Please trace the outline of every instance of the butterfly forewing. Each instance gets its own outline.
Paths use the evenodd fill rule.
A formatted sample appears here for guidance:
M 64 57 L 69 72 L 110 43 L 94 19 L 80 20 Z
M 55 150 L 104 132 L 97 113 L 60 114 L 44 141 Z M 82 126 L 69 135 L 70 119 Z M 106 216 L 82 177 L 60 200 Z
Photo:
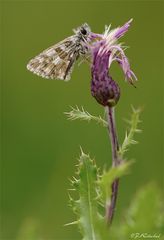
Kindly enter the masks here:
M 50 47 L 31 60 L 30 61 L 27 66 L 27 69 L 36 74 L 44 78 L 50 79 L 54 79 L 69 80 L 71 71 L 72 71 L 75 60 L 78 58 L 78 54 L 76 51 L 76 42 L 75 40 L 76 36 L 70 36 L 64 40 L 51 47 Z

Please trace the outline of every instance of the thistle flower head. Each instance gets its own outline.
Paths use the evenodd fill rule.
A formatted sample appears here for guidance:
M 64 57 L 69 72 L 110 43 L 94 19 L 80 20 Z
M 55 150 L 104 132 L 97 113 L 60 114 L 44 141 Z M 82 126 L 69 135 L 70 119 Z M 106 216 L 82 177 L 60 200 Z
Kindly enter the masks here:
M 92 60 L 92 75 L 91 88 L 91 92 L 98 102 L 104 106 L 114 106 L 118 102 L 120 95 L 120 90 L 118 85 L 111 77 L 108 72 L 112 63 L 112 62 L 116 61 L 121 67 L 125 75 L 125 79 L 131 84 L 137 79 L 135 75 L 131 69 L 128 59 L 124 53 L 125 47 L 123 47 L 121 43 L 118 43 L 118 39 L 124 35 L 128 30 L 132 19 L 126 23 L 121 27 L 119 27 L 113 30 L 110 30 L 110 26 L 105 28 L 105 31 L 103 35 L 101 40 L 94 43 L 91 48 L 93 62 Z

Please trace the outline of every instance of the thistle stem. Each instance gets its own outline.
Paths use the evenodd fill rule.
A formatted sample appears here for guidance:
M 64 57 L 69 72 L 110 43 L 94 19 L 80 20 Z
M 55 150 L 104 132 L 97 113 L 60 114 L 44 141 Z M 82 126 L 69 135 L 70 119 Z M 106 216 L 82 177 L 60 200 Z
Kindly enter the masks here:
M 115 120 L 115 116 L 114 107 L 108 107 L 106 108 L 107 112 L 108 124 L 109 135 L 111 143 L 112 155 L 112 166 L 115 167 L 119 165 L 120 163 L 120 161 L 118 155 L 119 146 L 117 136 Z M 107 201 L 106 208 L 106 217 L 107 223 L 109 226 L 112 222 L 116 205 L 117 196 L 118 192 L 119 179 L 115 179 L 111 186 L 112 190 L 112 193 L 110 201 Z

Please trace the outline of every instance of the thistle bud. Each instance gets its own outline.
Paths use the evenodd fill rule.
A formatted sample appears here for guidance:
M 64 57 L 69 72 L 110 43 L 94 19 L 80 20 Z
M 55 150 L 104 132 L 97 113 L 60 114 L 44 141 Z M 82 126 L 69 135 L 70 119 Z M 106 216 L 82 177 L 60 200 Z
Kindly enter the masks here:
M 92 96 L 96 99 L 98 103 L 104 106 L 108 106 L 111 107 L 116 105 L 120 97 L 120 89 L 117 83 L 109 76 L 108 71 L 108 64 L 109 54 L 101 56 L 100 57 L 97 53 L 95 54 L 94 52 L 94 62 L 92 66 L 92 75 L 91 88 L 91 92 Z
M 119 27 L 113 30 L 110 30 L 110 27 L 106 27 L 105 32 L 102 36 L 100 40 L 96 42 L 91 46 L 92 60 L 92 67 L 91 72 L 92 76 L 91 85 L 91 91 L 92 95 L 97 101 L 99 103 L 104 106 L 108 106 L 111 107 L 116 105 L 120 97 L 120 89 L 117 83 L 111 77 L 108 72 L 112 64 L 115 60 L 119 64 L 124 72 L 125 78 L 130 84 L 134 85 L 134 83 L 137 79 L 130 67 L 129 61 L 124 52 L 124 47 L 122 47 L 122 44 L 118 43 L 118 39 L 124 35 L 128 30 L 132 21 L 132 19 L 126 23 L 121 27 Z

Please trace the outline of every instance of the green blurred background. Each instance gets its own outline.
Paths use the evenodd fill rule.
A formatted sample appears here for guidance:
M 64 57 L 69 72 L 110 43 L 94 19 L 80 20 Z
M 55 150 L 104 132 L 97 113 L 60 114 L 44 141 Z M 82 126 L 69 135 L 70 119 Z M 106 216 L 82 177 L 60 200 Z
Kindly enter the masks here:
M 163 172 L 162 157 L 162 52 L 163 45 L 162 38 L 162 2 L 152 1 L 70 1 L 2 1 L 1 6 L 2 21 L 1 40 L 1 70 L 2 86 L 1 90 L 2 124 L 2 140 L 1 185 L 2 202 L 1 207 L 1 240 L 11 239 L 32 240 L 28 235 L 34 228 L 40 237 L 45 240 L 56 240 L 81 239 L 76 226 L 64 227 L 64 224 L 74 220 L 74 216 L 68 206 L 68 198 L 69 178 L 74 174 L 78 156 L 80 151 L 79 146 L 83 147 L 84 151 L 96 159 L 98 166 L 111 165 L 111 153 L 108 135 L 105 129 L 93 123 L 91 124 L 76 121 L 72 122 L 68 121 L 62 112 L 69 111 L 69 106 L 84 106 L 85 109 L 94 114 L 103 114 L 103 110 L 90 95 L 90 67 L 86 64 L 76 65 L 70 82 L 54 81 L 45 80 L 34 75 L 26 70 L 26 65 L 29 60 L 46 48 L 72 34 L 72 29 L 87 21 L 94 32 L 104 32 L 104 25 L 112 23 L 112 27 L 124 24 L 130 17 L 134 19 L 132 26 L 122 41 L 131 48 L 125 51 L 130 60 L 132 68 L 139 79 L 136 89 L 124 82 L 124 76 L 118 66 L 114 64 L 112 68 L 113 78 L 119 82 L 122 92 L 120 101 L 116 109 L 117 123 L 120 143 L 123 139 L 126 125 L 123 119 L 128 117 L 131 110 L 131 104 L 136 107 L 144 106 L 141 126 L 143 133 L 136 136 L 136 140 L 139 140 L 139 145 L 133 146 L 127 155 L 127 159 L 136 159 L 135 163 L 130 174 L 121 180 L 115 222 L 120 218 L 120 214 L 123 213 L 131 200 L 133 195 L 140 186 L 150 181 L 156 181 L 162 189 L 162 176 Z

